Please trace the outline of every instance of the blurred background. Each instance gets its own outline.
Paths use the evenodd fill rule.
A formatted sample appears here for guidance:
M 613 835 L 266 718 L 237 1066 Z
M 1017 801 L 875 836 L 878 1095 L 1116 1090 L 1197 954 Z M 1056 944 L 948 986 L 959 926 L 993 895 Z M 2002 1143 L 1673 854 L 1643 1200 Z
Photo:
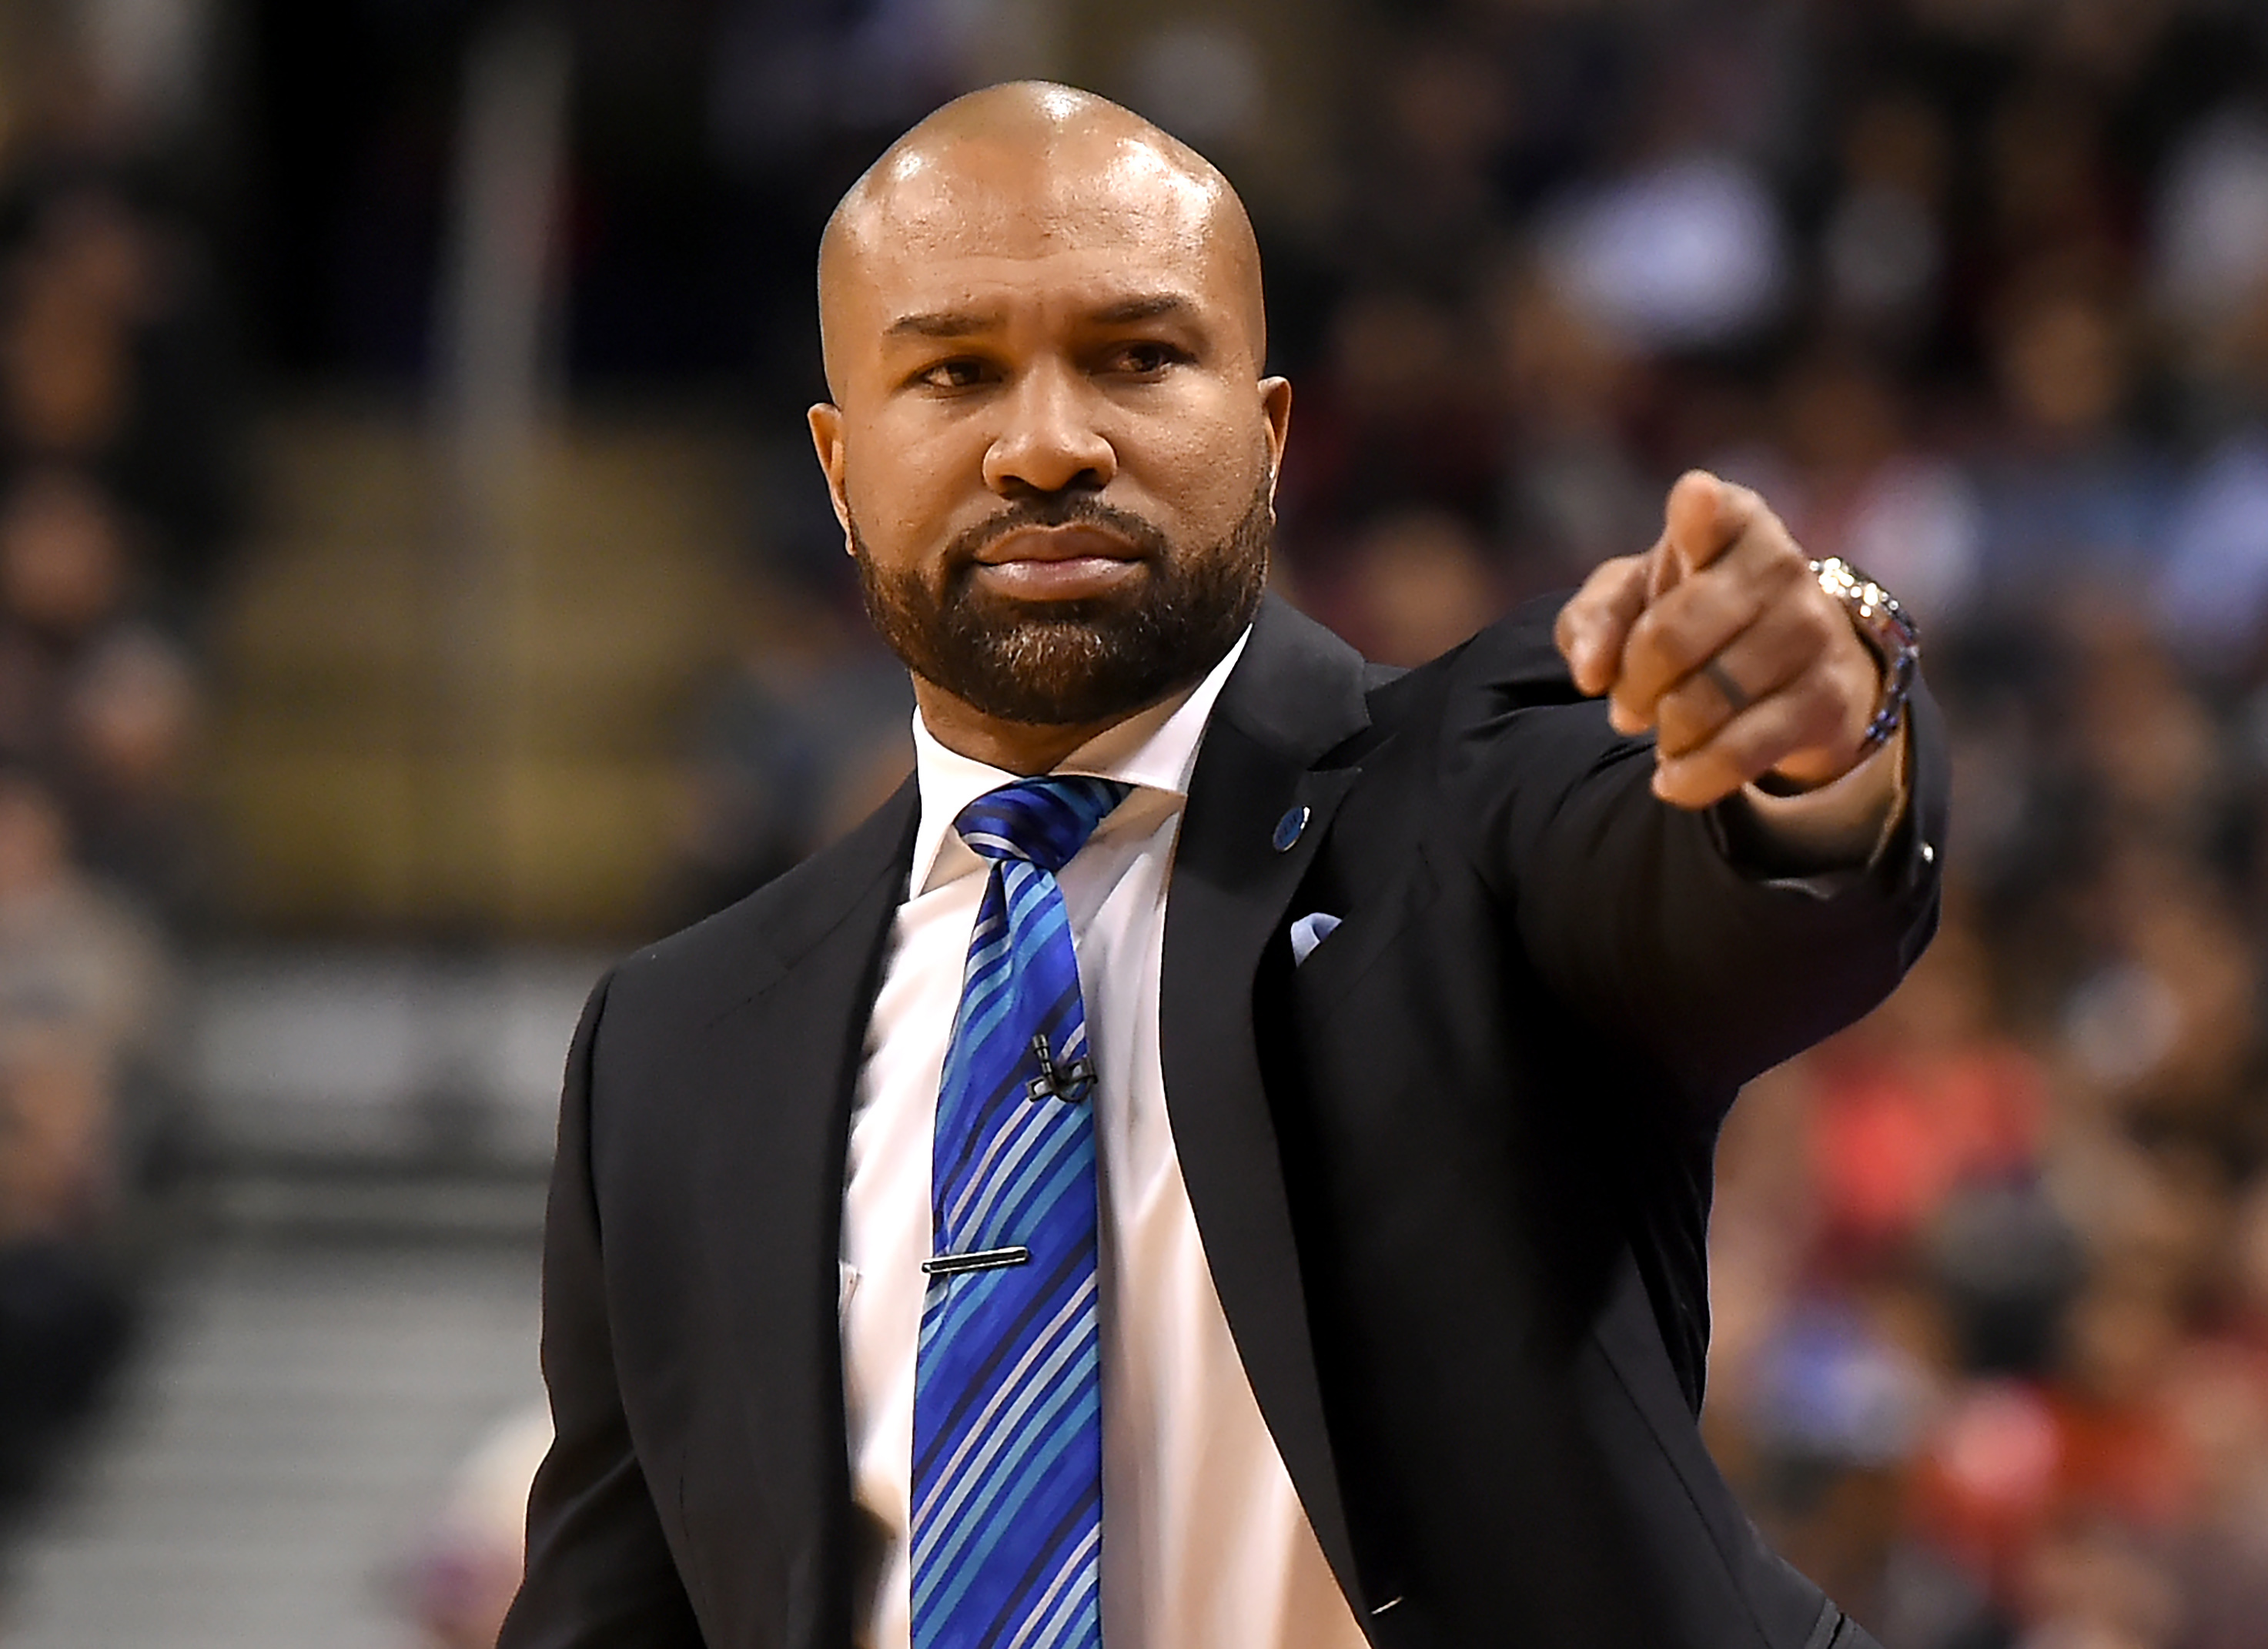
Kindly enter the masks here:
M 2249 0 L 0 0 L 0 1644 L 45 1645 L 484 1645 L 516 1572 L 518 1500 L 544 1439 L 534 1354 L 535 1244 L 560 1058 L 579 997 L 607 957 L 739 896 L 864 813 L 907 768 L 909 695 L 865 631 L 800 420 L 819 390 L 811 255 L 833 199 L 898 129 L 957 90 L 1030 73 L 1123 99 L 1219 159 L 1246 195 L 1266 249 L 1278 361 L 1299 386 L 1277 572 L 1285 593 L 1385 660 L 1425 659 L 1503 607 L 1652 541 L 1667 482 L 1700 462 L 1764 489 L 1815 553 L 1845 552 L 1909 599 L 1955 730 L 1960 797 L 1946 931 L 1908 985 L 1871 1020 L 1753 1086 L 1722 1150 L 1708 1437 L 1771 1533 L 1894 1649 L 2259 1649 L 2268 1632 L 2268 14 Z

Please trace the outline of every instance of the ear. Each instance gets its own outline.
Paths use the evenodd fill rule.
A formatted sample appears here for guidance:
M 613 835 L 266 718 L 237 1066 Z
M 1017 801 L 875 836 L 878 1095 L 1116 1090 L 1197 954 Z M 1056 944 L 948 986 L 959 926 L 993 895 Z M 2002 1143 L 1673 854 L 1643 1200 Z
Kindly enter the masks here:
M 831 401 L 814 404 L 807 411 L 807 420 L 817 458 L 826 479 L 834 512 L 843 529 L 846 553 L 855 555 L 845 485 L 846 448 L 843 413 Z
M 1272 376 L 1260 380 L 1259 386 L 1268 451 L 1268 490 L 1271 509 L 1287 441 L 1293 394 L 1288 379 Z

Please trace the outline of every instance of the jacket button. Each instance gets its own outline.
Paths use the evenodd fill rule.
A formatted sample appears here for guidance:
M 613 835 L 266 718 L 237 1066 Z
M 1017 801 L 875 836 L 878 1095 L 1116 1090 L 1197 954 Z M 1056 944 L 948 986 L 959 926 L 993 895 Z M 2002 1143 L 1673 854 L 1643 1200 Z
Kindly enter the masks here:
M 1278 822 L 1272 836 L 1272 846 L 1279 852 L 1288 850 L 1298 842 L 1311 816 L 1311 810 L 1305 805 L 1299 805 L 1287 811 Z

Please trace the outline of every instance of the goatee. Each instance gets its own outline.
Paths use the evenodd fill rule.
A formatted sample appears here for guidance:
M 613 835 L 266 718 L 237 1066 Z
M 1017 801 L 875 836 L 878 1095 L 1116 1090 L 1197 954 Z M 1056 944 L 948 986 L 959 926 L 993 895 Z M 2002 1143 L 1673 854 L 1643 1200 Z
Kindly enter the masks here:
M 1273 512 L 1264 487 L 1226 541 L 1199 552 L 1176 548 L 1151 522 L 1085 495 L 1058 494 L 1018 503 L 959 536 L 946 552 L 937 587 L 915 571 L 887 572 L 877 567 L 854 521 L 850 530 L 865 603 L 875 628 L 911 671 L 990 718 L 1029 725 L 1069 726 L 1105 722 L 1137 710 L 1203 677 L 1248 625 L 1264 588 Z M 986 591 L 976 575 L 977 551 L 1010 531 L 1090 523 L 1132 543 L 1145 565 L 1123 593 L 1064 601 L 1019 601 Z

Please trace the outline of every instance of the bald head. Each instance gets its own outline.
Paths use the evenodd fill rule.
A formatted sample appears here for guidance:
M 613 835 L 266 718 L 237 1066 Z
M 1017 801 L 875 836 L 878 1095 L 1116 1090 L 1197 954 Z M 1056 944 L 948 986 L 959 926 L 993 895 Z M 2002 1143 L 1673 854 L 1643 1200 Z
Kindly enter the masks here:
M 1198 679 L 1226 652 L 1259 602 L 1292 395 L 1286 381 L 1263 376 L 1265 343 L 1258 256 L 1243 208 L 1219 172 L 1185 146 L 1118 106 L 1061 86 L 1027 83 L 992 88 L 947 105 L 895 144 L 843 200 L 821 243 L 820 295 L 829 399 L 809 410 L 814 443 L 875 623 L 912 670 L 925 725 L 953 749 L 1009 771 L 1043 772 L 1094 732 Z
M 1094 94 L 1046 82 L 1019 82 L 984 88 L 941 107 L 901 137 L 847 192 L 828 221 L 820 246 L 819 289 L 821 330 L 829 388 L 840 397 L 842 342 L 883 264 L 978 251 L 1008 261 L 1131 239 L 1176 254 L 1190 278 L 1210 287 L 1241 331 L 1256 374 L 1265 356 L 1265 322 L 1258 248 L 1242 203 L 1223 173 L 1203 156 L 1139 115 Z

